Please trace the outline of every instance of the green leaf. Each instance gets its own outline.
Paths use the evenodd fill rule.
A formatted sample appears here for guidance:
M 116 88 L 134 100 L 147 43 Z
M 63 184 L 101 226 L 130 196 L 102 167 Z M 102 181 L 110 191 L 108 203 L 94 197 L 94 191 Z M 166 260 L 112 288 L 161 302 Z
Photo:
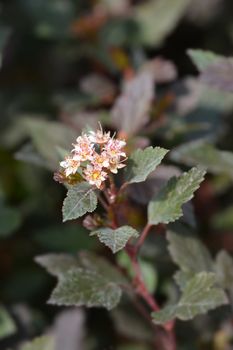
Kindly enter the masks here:
M 150 0 L 149 2 L 143 3 L 135 8 L 135 19 L 139 24 L 141 28 L 143 42 L 148 45 L 158 46 L 163 42 L 167 35 L 171 32 L 178 22 L 183 15 L 186 9 L 190 2 L 190 0 Z
M 186 51 L 188 52 L 187 53 L 190 57 L 193 62 L 197 67 L 200 70 L 198 71 L 202 71 L 204 70 L 209 66 L 218 62 L 225 57 L 216 54 L 210 51 L 201 50 L 197 49 L 190 49 Z
M 86 269 L 75 269 L 67 272 L 63 278 L 59 281 L 57 286 L 53 292 L 49 300 L 49 304 L 64 305 L 71 305 L 80 306 L 84 305 L 88 307 L 97 307 L 101 306 L 106 308 L 110 310 L 116 306 L 119 302 L 121 297 L 122 292 L 120 287 L 115 284 L 114 281 L 107 278 L 100 273 Z
M 189 282 L 193 276 L 193 271 L 189 270 L 179 270 L 178 272 L 177 270 L 173 277 L 175 281 L 179 287 L 182 292 L 185 288 L 187 284 L 187 282 Z
M 126 181 L 130 183 L 136 183 L 140 182 L 145 181 L 148 175 L 159 165 L 166 154 L 168 150 L 158 147 L 153 148 L 151 146 L 144 149 L 138 149 L 132 153 L 133 154 L 129 157 L 128 164 L 126 170 L 125 177 Z
M 123 226 L 114 230 L 110 228 L 101 228 L 91 233 L 91 235 L 97 235 L 101 243 L 102 242 L 103 243 L 111 249 L 113 253 L 115 253 L 124 248 L 130 238 L 138 236 L 138 232 L 136 230 L 129 226 Z
M 188 172 L 182 174 L 179 178 L 174 177 L 164 186 L 149 204 L 148 211 L 148 220 L 150 224 L 168 223 L 177 220 L 182 214 L 182 205 L 193 197 L 193 193 L 197 190 L 200 184 L 204 180 L 205 170 L 198 168 L 193 168 Z
M 63 222 L 69 220 L 78 218 L 82 216 L 88 212 L 92 212 L 96 209 L 97 203 L 97 198 L 95 193 L 93 189 L 88 183 L 84 182 L 72 187 L 68 190 L 67 196 L 64 201 L 62 210 L 63 214 Z
M 183 291 L 188 281 L 192 278 L 194 273 L 202 272 L 205 271 L 210 272 L 214 271 L 214 263 L 208 250 L 193 232 L 183 225 L 177 225 L 176 223 L 175 227 L 167 231 L 166 236 L 169 243 L 168 248 L 173 261 L 179 266 L 181 270 L 175 273 L 174 278 L 176 282 Z
M 90 253 L 80 253 L 78 256 L 62 255 L 53 254 L 37 257 L 36 260 L 39 264 L 46 268 L 50 273 L 58 277 L 58 283 L 51 296 L 49 303 L 60 305 L 69 305 L 78 306 L 85 305 L 89 307 L 100 307 L 100 306 L 111 309 L 117 305 L 121 297 L 122 291 L 120 286 L 127 283 L 127 281 L 119 271 L 106 260 Z
M 202 242 L 198 238 L 194 233 L 189 230 L 183 225 L 179 225 L 179 228 L 176 228 L 176 230 L 167 230 L 166 237 L 169 243 L 168 248 L 173 261 L 179 266 L 181 270 L 191 272 L 191 274 L 200 272 L 205 271 L 213 271 L 213 261 L 209 252 Z
M 233 153 L 228 151 L 224 151 L 218 150 L 212 145 L 202 141 L 196 141 L 188 143 L 182 145 L 182 146 L 178 147 L 172 151 L 170 156 L 172 160 L 188 165 L 197 165 L 203 166 L 210 172 L 216 174 L 225 174 L 233 178 Z
M 37 338 L 36 338 L 30 342 L 25 343 L 24 345 L 20 347 L 20 350 L 55 350 L 55 343 L 53 337 L 49 336 L 42 336 Z
M 44 255 L 35 257 L 35 261 L 40 265 L 45 268 L 50 274 L 55 276 L 58 277 L 62 277 L 67 271 L 76 267 L 79 267 L 79 261 L 77 256 L 66 254 L 46 254 L 48 255 Z
M 199 314 L 205 314 L 206 312 L 216 308 L 217 307 L 228 303 L 227 299 L 222 289 L 215 286 L 216 280 L 216 276 L 212 273 L 202 272 L 195 275 L 187 284 L 179 301 L 176 305 L 169 305 L 160 311 L 152 313 L 153 322 L 157 324 L 162 324 L 168 322 L 176 317 L 182 320 L 189 320 Z
M 9 207 L 0 206 L 0 237 L 6 237 L 10 235 L 19 228 L 20 224 L 21 226 L 22 219 L 19 211 L 13 208 Z
M 13 320 L 7 311 L 3 306 L 0 306 L 0 339 L 10 336 L 16 332 L 16 326 Z
M 215 266 L 217 278 L 220 285 L 224 288 L 228 289 L 232 291 L 233 283 L 233 261 L 232 257 L 225 251 L 223 250 L 218 253 L 216 260 L 216 266 Z

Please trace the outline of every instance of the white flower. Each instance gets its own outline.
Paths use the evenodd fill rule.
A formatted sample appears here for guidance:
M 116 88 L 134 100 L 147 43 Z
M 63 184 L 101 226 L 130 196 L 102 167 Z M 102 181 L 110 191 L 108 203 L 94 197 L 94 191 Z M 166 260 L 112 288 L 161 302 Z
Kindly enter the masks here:
M 80 166 L 81 166 L 84 179 L 93 185 L 100 189 L 102 186 L 103 180 L 104 182 L 110 172 L 116 174 L 118 171 L 126 165 L 122 163 L 126 160 L 126 154 L 123 149 L 127 143 L 124 140 L 111 138 L 110 136 L 110 132 L 103 132 L 101 125 L 100 124 L 100 129 L 95 132 L 91 132 L 88 134 L 83 134 L 77 138 L 70 155 L 65 158 L 65 160 L 60 163 L 60 166 L 65 169 L 64 173 L 67 178 L 72 174 L 75 174 Z M 94 147 L 99 144 L 98 151 Z
M 90 131 L 88 136 L 91 142 L 95 143 L 96 144 L 101 144 L 99 145 L 105 144 L 111 139 L 110 134 L 110 132 L 103 132 L 103 130 L 101 125 L 99 122 L 100 129 L 95 132 L 94 131 Z
M 121 149 L 126 145 L 126 142 L 124 140 L 120 140 L 111 138 L 107 144 L 105 145 L 104 149 L 110 158 L 113 158 L 126 157 L 126 153 Z
M 99 190 L 101 187 L 103 182 L 106 180 L 107 174 L 106 172 L 102 170 L 102 168 L 91 166 L 93 165 L 87 165 L 87 166 L 83 173 L 86 180 L 92 185 L 95 185 Z
M 96 152 L 93 156 L 92 161 L 92 165 L 95 167 L 103 167 L 108 168 L 109 166 L 109 158 L 106 152 L 104 150 L 103 152 L 99 154 Z
M 80 161 L 78 160 L 73 159 L 73 157 L 69 156 L 67 156 L 64 161 L 60 162 L 60 166 L 65 169 L 64 172 L 66 176 L 67 177 L 72 174 L 75 174 L 80 165 Z
M 80 161 L 82 161 L 91 160 L 94 152 L 94 146 L 90 141 L 86 134 L 83 135 L 78 137 L 75 144 L 73 144 L 74 148 L 72 151 L 74 154 L 74 158 L 76 159 L 80 159 Z
M 116 174 L 118 173 L 118 169 L 120 169 L 126 166 L 126 164 L 123 164 L 122 161 L 118 160 L 120 159 L 114 158 L 116 159 L 111 160 L 109 165 L 109 169 L 112 173 Z

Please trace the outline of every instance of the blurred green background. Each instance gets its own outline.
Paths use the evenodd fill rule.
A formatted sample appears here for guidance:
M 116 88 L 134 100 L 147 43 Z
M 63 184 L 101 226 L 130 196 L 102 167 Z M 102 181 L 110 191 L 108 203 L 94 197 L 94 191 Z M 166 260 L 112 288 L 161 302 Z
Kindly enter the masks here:
M 34 256 L 49 252 L 75 252 L 83 249 L 96 250 L 108 255 L 87 233 L 80 222 L 62 224 L 61 209 L 65 189 L 53 180 L 52 171 L 56 170 L 60 157 L 58 147 L 69 149 L 71 143 L 86 125 L 95 127 L 99 120 L 112 131 L 118 129 L 110 111 L 115 99 L 121 92 L 122 81 L 136 72 L 151 60 L 163 57 L 157 64 L 156 97 L 151 109 L 152 128 L 137 129 L 130 137 L 133 147 L 144 142 L 172 149 L 187 142 L 208 140 L 212 149 L 203 149 L 192 157 L 179 151 L 170 158 L 169 165 L 185 167 L 196 162 L 207 164 L 210 173 L 194 200 L 195 221 L 192 208 L 188 214 L 189 220 L 194 220 L 198 233 L 213 254 L 221 248 L 233 253 L 233 212 L 232 193 L 233 161 L 228 163 L 215 149 L 233 151 L 232 129 L 233 93 L 207 89 L 200 93 L 197 69 L 187 54 L 187 48 L 209 50 L 224 56 L 233 56 L 233 0 L 11 0 L 0 2 L 0 246 L 0 349 L 16 349 L 22 341 L 49 332 L 60 336 L 56 350 L 82 350 L 86 349 L 109 350 L 136 350 L 151 349 L 149 332 L 130 311 L 124 314 L 124 305 L 112 315 L 103 310 L 66 309 L 47 305 L 46 301 L 55 283 L 54 279 L 33 262 Z M 191 323 L 178 325 L 177 330 L 180 350 L 199 349 L 228 350 L 233 348 L 230 344 L 233 335 L 232 320 L 228 309 Z M 171 274 L 174 268 L 165 252 L 165 240 L 159 239 L 154 244 L 154 248 L 145 247 L 145 259 L 155 264 L 160 283 L 157 287 L 161 302 L 175 294 Z M 166 167 L 160 175 L 162 179 L 175 171 Z M 39 350 L 50 350 L 49 345 L 41 344 Z M 140 189 L 135 187 L 134 198 Z M 124 324 L 130 325 L 125 331 Z M 165 116 L 165 122 L 159 123 Z

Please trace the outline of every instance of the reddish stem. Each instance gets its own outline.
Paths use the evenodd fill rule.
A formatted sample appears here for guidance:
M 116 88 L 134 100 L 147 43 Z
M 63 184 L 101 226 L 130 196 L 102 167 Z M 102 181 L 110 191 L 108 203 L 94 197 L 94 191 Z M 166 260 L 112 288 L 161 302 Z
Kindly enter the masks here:
M 137 255 L 148 234 L 152 226 L 148 223 L 147 223 L 142 232 L 135 246 L 135 255 Z
M 147 223 L 142 232 L 135 246 L 127 244 L 125 248 L 127 253 L 130 258 L 133 268 L 135 272 L 135 277 L 133 282 L 136 288 L 137 292 L 141 297 L 154 312 L 161 310 L 155 299 L 150 293 L 147 288 L 143 280 L 141 271 L 140 266 L 138 262 L 138 255 L 139 251 L 145 240 L 150 230 L 152 225 Z M 105 208 L 111 220 L 111 225 L 114 230 L 119 226 L 117 220 L 117 216 L 115 212 L 115 203 L 111 201 L 109 194 L 106 188 L 103 191 L 108 204 Z M 173 331 L 174 325 L 174 321 L 172 321 L 167 323 L 162 327 L 163 331 L 167 334 L 167 338 L 169 346 L 169 350 L 176 350 L 176 345 L 175 336 Z M 116 196 L 116 190 L 115 185 L 112 178 L 110 181 L 110 189 Z M 150 317 L 145 310 L 142 309 L 142 306 L 138 307 L 138 303 L 137 307 L 140 311 L 146 318 Z M 118 193 L 125 189 L 128 184 L 122 186 Z

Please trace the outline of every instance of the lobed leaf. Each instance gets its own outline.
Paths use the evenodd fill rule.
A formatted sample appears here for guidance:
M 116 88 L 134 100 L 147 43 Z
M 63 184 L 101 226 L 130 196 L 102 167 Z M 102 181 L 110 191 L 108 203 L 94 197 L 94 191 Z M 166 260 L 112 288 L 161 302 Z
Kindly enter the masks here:
M 193 193 L 197 190 L 200 184 L 204 180 L 205 170 L 198 168 L 193 168 L 188 172 L 183 174 L 177 178 L 173 177 L 159 192 L 149 204 L 148 211 L 148 220 L 150 224 L 168 223 L 177 220 L 182 214 L 182 205 L 193 197 Z
M 168 322 L 176 317 L 182 320 L 189 320 L 199 314 L 204 314 L 208 311 L 214 309 L 219 306 L 226 304 L 228 302 L 223 290 L 215 286 L 216 280 L 215 273 L 202 272 L 195 275 L 187 284 L 184 289 L 181 297 L 179 302 L 175 305 L 170 305 L 166 307 L 162 310 L 152 314 L 153 322 L 157 324 L 162 324 Z
M 51 254 L 37 257 L 36 260 L 39 264 L 46 268 L 50 273 L 58 277 L 58 283 L 49 300 L 50 304 L 79 306 L 84 305 L 90 307 L 94 306 L 98 307 L 102 306 L 108 309 L 115 307 L 120 300 L 122 291 L 120 286 L 128 283 L 120 272 L 106 260 L 90 253 L 80 253 L 78 256 L 74 256 L 62 254 Z
M 107 228 L 101 228 L 91 233 L 91 235 L 97 235 L 101 243 L 102 242 L 103 243 L 111 249 L 114 254 L 124 248 L 130 238 L 138 236 L 138 232 L 136 230 L 129 226 L 123 226 L 113 230 L 115 229 Z
M 120 300 L 122 292 L 121 289 L 114 281 L 107 278 L 101 273 L 97 273 L 96 271 L 92 271 L 87 269 L 76 269 L 68 271 L 58 283 L 49 300 L 49 304 L 64 305 L 71 305 L 80 306 L 84 305 L 88 307 L 99 307 L 101 306 L 106 308 L 109 310 L 113 308 L 117 305 Z
M 74 186 L 73 186 L 68 190 L 67 195 L 63 203 L 63 209 L 62 207 L 63 217 L 63 222 L 69 220 L 78 218 L 82 216 L 88 212 L 92 212 L 96 209 L 97 203 L 97 198 L 92 186 L 85 182 L 84 182 Z
M 195 234 L 191 232 L 183 225 L 179 225 L 179 229 L 176 228 L 176 230 L 172 229 L 168 230 L 166 234 L 166 237 L 169 243 L 168 248 L 173 261 L 179 266 L 181 270 L 188 272 L 192 274 L 204 271 L 213 271 L 213 261 L 210 254 L 208 250 Z
M 144 149 L 138 149 L 132 153 L 129 158 L 127 167 L 125 171 L 125 178 L 127 182 L 132 183 L 136 183 L 140 182 L 145 181 L 148 175 L 159 165 L 166 154 L 167 154 L 168 150 L 158 147 L 153 148 L 151 146 Z
M 36 262 L 47 270 L 50 274 L 55 276 L 57 277 L 61 277 L 69 270 L 79 266 L 79 261 L 77 256 L 68 254 L 48 254 L 44 255 L 38 256 L 35 259 Z

